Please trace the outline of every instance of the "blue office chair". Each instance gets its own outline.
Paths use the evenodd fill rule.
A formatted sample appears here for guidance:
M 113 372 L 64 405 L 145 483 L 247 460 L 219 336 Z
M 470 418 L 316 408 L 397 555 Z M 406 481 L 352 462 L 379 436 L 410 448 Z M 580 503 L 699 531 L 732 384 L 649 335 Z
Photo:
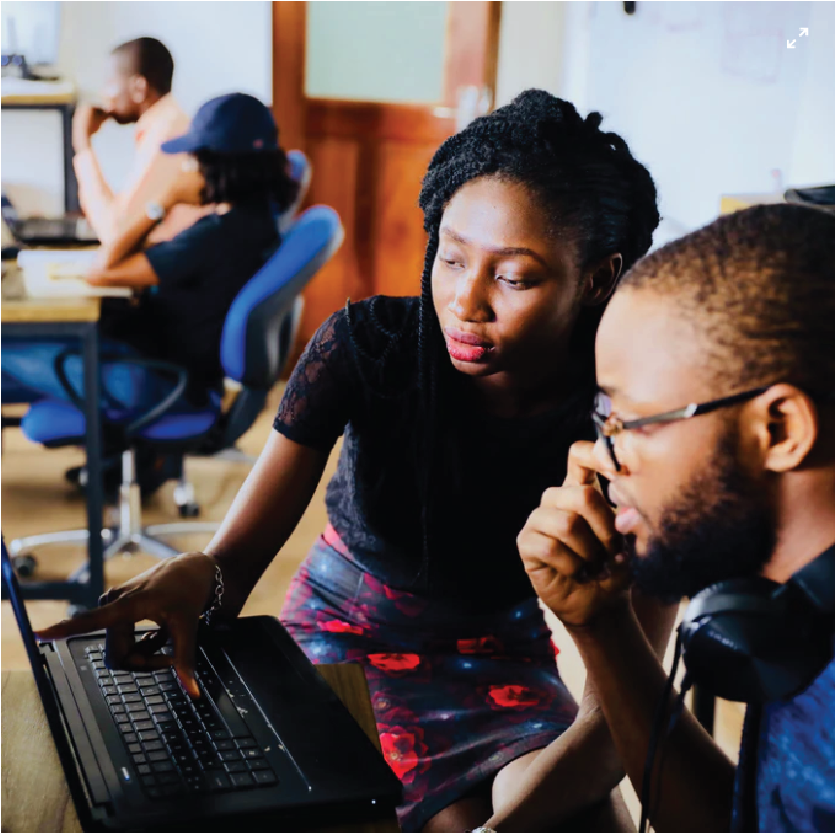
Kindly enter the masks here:
M 298 184 L 297 194 L 293 202 L 278 218 L 279 231 L 283 235 L 293 222 L 307 194 L 310 185 L 312 174 L 312 167 L 306 155 L 301 150 L 292 150 L 287 153 L 290 177 Z
M 304 211 L 289 228 L 275 254 L 238 294 L 227 315 L 221 339 L 221 361 L 226 375 L 242 387 L 225 411 L 216 395 L 205 408 L 189 408 L 181 398 L 187 383 L 186 370 L 152 360 L 138 360 L 138 364 L 158 367 L 176 374 L 177 383 L 169 395 L 144 415 L 126 415 L 111 407 L 103 410 L 104 432 L 122 439 L 122 481 L 119 492 L 118 523 L 104 531 L 105 559 L 126 550 L 142 550 L 160 559 L 176 555 L 178 551 L 157 537 L 216 531 L 217 523 L 182 523 L 142 526 L 140 518 L 140 492 L 135 476 L 135 451 L 144 447 L 178 455 L 211 454 L 230 448 L 254 424 L 293 349 L 301 306 L 300 292 L 340 247 L 344 233 L 337 213 L 329 207 L 317 206 Z M 45 399 L 31 406 L 20 427 L 29 440 L 51 448 L 84 444 L 85 420 L 82 405 Z M 13 541 L 9 548 L 19 570 L 30 575 L 36 565 L 31 550 L 47 544 L 87 543 L 88 530 L 73 530 L 27 537 Z M 82 580 L 87 570 L 86 565 L 73 578 Z M 181 485 L 187 483 L 181 471 Z

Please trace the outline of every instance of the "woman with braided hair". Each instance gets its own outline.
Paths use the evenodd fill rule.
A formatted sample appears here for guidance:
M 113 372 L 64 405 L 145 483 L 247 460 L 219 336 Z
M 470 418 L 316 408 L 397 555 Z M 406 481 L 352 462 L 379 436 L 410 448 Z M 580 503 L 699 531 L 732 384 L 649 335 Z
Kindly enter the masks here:
M 370 298 L 333 313 L 312 338 L 288 382 L 270 440 L 205 554 L 184 554 L 105 596 L 109 617 L 83 621 L 86 628 L 143 617 L 164 624 L 174 643 L 174 665 L 186 690 L 194 693 L 193 624 L 214 598 L 218 566 L 225 586 L 219 613 L 233 618 L 303 515 L 340 434 L 344 438 L 337 471 L 327 488 L 328 526 L 293 579 L 280 618 L 314 662 L 359 661 L 366 671 L 384 753 L 405 787 L 399 819 L 404 831 L 464 831 L 483 823 L 517 831 L 556 827 L 608 831 L 628 823 L 607 801 L 624 774 L 592 691 L 577 706 L 558 675 L 551 636 L 517 553 L 515 539 L 545 490 L 564 481 L 568 449 L 576 440 L 595 438 L 590 416 L 595 390 L 593 345 L 597 324 L 618 277 L 648 250 L 659 219 L 654 181 L 617 134 L 603 132 L 599 113 L 582 118 L 570 103 L 532 89 L 447 140 L 432 158 L 420 195 L 428 241 L 420 298 Z M 662 652 L 670 627 L 668 612 L 636 603 L 650 642 Z M 129 639 L 114 643 L 115 658 L 141 666 L 152 661 Z M 67 634 L 77 622 L 49 634 Z

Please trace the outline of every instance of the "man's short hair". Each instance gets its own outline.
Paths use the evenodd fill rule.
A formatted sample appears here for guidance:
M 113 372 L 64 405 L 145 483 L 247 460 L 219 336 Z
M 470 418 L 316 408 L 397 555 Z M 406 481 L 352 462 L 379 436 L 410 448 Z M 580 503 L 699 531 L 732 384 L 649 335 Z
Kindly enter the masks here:
M 757 206 L 721 217 L 710 224 L 654 251 L 626 274 L 620 285 L 626 288 L 649 291 L 672 302 L 683 316 L 704 338 L 707 369 L 724 381 L 724 388 L 757 386 L 782 382 L 794 384 L 815 399 L 832 397 L 834 382 L 834 216 L 819 210 L 793 205 L 777 204 Z
M 171 53 L 163 43 L 153 37 L 141 37 L 123 43 L 113 49 L 112 53 L 124 56 L 130 63 L 132 72 L 145 78 L 149 86 L 159 94 L 164 95 L 170 93 L 172 87 L 173 69 L 173 59 Z

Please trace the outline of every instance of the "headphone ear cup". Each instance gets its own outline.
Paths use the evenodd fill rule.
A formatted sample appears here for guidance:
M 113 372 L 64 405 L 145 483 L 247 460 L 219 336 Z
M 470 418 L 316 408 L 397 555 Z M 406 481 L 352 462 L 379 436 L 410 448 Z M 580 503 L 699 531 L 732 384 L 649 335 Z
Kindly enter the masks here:
M 724 582 L 708 588 L 696 595 L 687 609 L 680 628 L 685 666 L 691 676 L 715 695 L 730 701 L 757 702 L 785 699 L 807 686 L 832 656 L 832 626 L 818 629 L 819 619 L 798 611 L 791 612 L 790 600 L 783 587 L 761 577 Z

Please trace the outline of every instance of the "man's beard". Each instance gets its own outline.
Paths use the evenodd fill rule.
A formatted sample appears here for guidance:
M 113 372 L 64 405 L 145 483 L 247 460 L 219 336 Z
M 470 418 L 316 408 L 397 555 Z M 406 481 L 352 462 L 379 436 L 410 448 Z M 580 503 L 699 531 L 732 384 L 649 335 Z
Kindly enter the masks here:
M 718 444 L 706 469 L 687 486 L 676 501 L 664 511 L 655 535 L 650 536 L 646 556 L 637 557 L 635 535 L 625 537 L 624 549 L 632 565 L 635 583 L 643 591 L 669 602 L 692 596 L 711 585 L 725 580 L 757 575 L 769 559 L 775 546 L 775 520 L 769 507 L 764 485 L 757 483 L 747 475 L 739 464 L 734 434 L 729 432 Z

